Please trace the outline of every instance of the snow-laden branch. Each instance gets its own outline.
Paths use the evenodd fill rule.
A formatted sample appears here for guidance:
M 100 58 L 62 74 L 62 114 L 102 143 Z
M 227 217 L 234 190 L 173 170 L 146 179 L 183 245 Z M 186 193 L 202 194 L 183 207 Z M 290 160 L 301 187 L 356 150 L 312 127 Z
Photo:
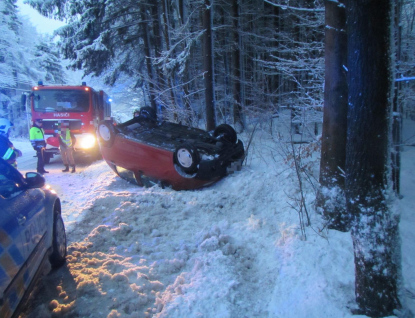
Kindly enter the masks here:
M 396 82 L 409 81 L 415 80 L 415 77 L 401 77 L 403 78 L 399 78 L 395 80 Z
M 272 2 L 268 0 L 265 0 L 263 1 L 273 6 L 278 7 L 284 10 L 288 9 L 297 11 L 312 12 L 323 12 L 326 10 L 323 8 L 319 9 L 321 8 L 312 9 L 296 7 L 291 6 L 287 5 L 284 5 Z

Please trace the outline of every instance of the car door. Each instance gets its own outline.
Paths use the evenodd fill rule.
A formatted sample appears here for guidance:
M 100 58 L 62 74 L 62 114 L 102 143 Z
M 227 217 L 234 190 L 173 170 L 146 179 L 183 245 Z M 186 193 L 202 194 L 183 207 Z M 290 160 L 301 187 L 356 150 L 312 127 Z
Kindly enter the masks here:
M 27 189 L 25 185 L 24 180 L 21 176 L 12 166 L 0 165 L 0 285 L 0 317 L 6 317 L 15 310 L 34 276 L 46 251 L 45 242 L 46 220 L 44 205 L 45 195 L 41 189 Z

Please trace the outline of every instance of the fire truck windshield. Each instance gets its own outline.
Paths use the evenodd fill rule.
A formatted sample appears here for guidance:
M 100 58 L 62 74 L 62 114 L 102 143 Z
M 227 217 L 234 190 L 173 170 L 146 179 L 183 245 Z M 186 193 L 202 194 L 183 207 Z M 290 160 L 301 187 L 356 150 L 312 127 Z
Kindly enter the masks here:
M 89 92 L 82 90 L 67 90 L 52 89 L 48 90 L 41 90 L 35 91 L 33 96 L 34 106 L 34 111 L 41 112 L 87 112 L 89 109 Z

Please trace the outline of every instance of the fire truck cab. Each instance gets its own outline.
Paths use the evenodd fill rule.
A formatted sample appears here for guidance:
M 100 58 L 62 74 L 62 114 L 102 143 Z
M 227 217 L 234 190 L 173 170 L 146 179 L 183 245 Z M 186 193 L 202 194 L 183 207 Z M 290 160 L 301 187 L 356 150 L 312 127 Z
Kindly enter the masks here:
M 111 116 L 111 106 L 109 97 L 103 90 L 96 91 L 84 82 L 79 86 L 70 86 L 66 85 L 56 86 L 47 86 L 39 81 L 38 85 L 33 87 L 30 96 L 30 105 L 33 122 L 36 119 L 42 119 L 45 136 L 48 145 L 45 154 L 45 162 L 48 163 L 53 156 L 59 153 L 58 145 L 58 140 L 54 136 L 59 128 L 59 124 L 64 120 L 69 123 L 70 130 L 75 134 L 76 140 L 75 148 L 77 153 L 81 153 L 96 158 L 99 153 L 99 149 L 96 134 L 96 127 L 100 121 Z

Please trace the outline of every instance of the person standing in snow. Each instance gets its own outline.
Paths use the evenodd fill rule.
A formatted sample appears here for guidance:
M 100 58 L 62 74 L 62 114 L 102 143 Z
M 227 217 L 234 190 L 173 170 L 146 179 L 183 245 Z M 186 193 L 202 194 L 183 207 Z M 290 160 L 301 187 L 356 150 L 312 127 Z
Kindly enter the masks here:
M 68 121 L 63 121 L 60 125 L 60 129 L 58 132 L 60 153 L 65 167 L 61 172 L 69 172 L 69 166 L 73 167 L 72 168 L 71 173 L 74 173 L 76 170 L 74 156 L 74 147 L 76 140 L 74 134 L 70 130 Z
M 17 157 L 22 157 L 22 152 L 19 150 L 14 148 L 13 143 L 9 140 L 10 130 L 13 125 L 8 119 L 4 118 L 0 118 L 0 156 L 7 162 L 16 168 L 17 168 Z
M 46 147 L 46 143 L 44 137 L 44 131 L 42 127 L 42 119 L 35 119 L 33 125 L 30 130 L 29 133 L 30 137 L 30 141 L 35 151 L 36 151 L 38 160 L 37 161 L 37 172 L 41 174 L 48 173 L 50 173 L 44 169 L 44 154 Z

